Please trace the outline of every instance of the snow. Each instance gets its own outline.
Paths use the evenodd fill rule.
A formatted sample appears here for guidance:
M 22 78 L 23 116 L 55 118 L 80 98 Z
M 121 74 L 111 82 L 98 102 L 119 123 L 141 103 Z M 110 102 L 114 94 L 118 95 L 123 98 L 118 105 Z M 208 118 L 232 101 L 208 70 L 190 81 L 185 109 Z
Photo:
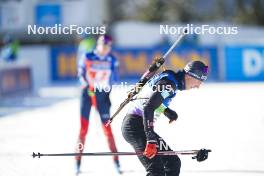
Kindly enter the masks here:
M 238 175 L 245 176 L 251 176 L 264 175 L 264 113 L 263 109 L 264 87 L 264 83 L 209 83 L 202 86 L 199 90 L 195 90 L 179 92 L 171 104 L 171 108 L 176 110 L 179 116 L 178 120 L 172 124 L 168 124 L 168 120 L 164 117 L 160 117 L 155 124 L 155 131 L 160 134 L 171 147 L 175 150 L 197 149 L 204 148 L 212 149 L 208 159 L 204 162 L 199 163 L 187 156 L 180 156 L 182 163 L 181 175 L 190 176 L 198 175 L 199 176 L 234 176 Z M 25 109 L 24 111 L 10 114 L 0 118 L 0 175 L 7 176 L 71 176 L 75 174 L 74 157 L 46 157 L 33 159 L 31 156 L 32 152 L 49 153 L 54 153 L 73 152 L 76 144 L 79 127 L 79 101 L 78 94 L 70 98 L 61 100 L 46 106 L 42 106 Z M 83 157 L 82 172 L 81 176 L 118 175 L 115 170 L 111 157 Z M 109 151 L 106 143 L 106 139 L 103 134 L 97 111 L 92 111 L 88 136 L 86 142 L 85 152 L 94 152 Z M 120 161 L 125 176 L 135 175 L 140 176 L 146 175 L 144 169 L 135 156 L 121 156 Z M 129 144 L 123 138 L 121 132 L 121 126 L 122 120 L 125 114 L 125 109 L 114 121 L 112 125 L 117 145 L 119 151 L 133 151 Z M 126 96 L 126 90 L 114 89 L 111 94 L 112 104 L 112 113 Z M 71 94 L 73 91 L 78 92 L 77 86 L 75 89 L 55 89 L 58 91 Z M 55 94 L 51 88 L 50 95 Z

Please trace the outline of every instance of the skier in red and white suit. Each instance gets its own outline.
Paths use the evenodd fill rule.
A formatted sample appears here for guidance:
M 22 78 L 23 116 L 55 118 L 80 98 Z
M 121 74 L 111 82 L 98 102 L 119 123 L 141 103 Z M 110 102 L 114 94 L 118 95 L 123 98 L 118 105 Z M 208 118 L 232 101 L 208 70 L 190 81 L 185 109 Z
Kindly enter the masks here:
M 81 114 L 80 118 L 81 126 L 79 135 L 78 140 L 78 152 L 82 153 L 85 143 L 86 136 L 88 131 L 90 114 L 91 107 L 95 106 L 99 113 L 104 133 L 107 138 L 108 144 L 111 152 L 117 152 L 117 150 L 111 128 L 111 126 L 106 127 L 105 125 L 110 117 L 110 108 L 111 104 L 109 94 L 110 96 L 110 91 L 107 91 L 111 85 L 112 80 L 116 78 L 116 75 L 118 63 L 115 57 L 111 54 L 112 38 L 107 35 L 103 35 L 98 38 L 96 47 L 94 51 L 85 54 L 80 60 L 78 64 L 78 75 L 82 86 L 81 105 Z M 79 173 L 81 164 L 81 156 L 76 156 L 76 165 L 77 173 Z M 120 171 L 120 166 L 118 156 L 113 156 L 114 163 L 119 173 Z

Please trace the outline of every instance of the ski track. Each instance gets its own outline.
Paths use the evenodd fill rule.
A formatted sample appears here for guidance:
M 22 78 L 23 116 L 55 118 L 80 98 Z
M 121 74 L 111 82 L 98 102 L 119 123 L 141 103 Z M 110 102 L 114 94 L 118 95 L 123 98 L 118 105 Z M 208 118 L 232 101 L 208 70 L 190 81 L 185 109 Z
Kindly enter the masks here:
M 191 159 L 190 156 L 180 156 L 182 163 L 181 175 L 188 176 L 235 176 L 239 175 L 244 176 L 253 176 L 264 175 L 264 113 L 263 109 L 264 87 L 264 83 L 210 83 L 203 85 L 201 89 L 181 92 L 177 94 L 170 107 L 176 110 L 179 116 L 178 120 L 174 123 L 169 125 L 167 120 L 163 115 L 158 119 L 155 125 L 155 131 L 159 133 L 174 150 L 178 150 L 208 148 L 213 150 L 208 159 L 204 162 L 199 163 Z M 79 97 L 64 100 L 49 106 L 36 108 L 18 113 L 16 113 L 0 118 L 0 176 L 73 176 L 75 167 L 73 157 L 45 157 L 32 159 L 31 152 L 52 153 L 73 152 L 76 144 L 79 127 Z M 82 169 L 83 173 L 80 176 L 118 175 L 115 170 L 111 156 L 104 157 L 100 156 L 98 157 L 83 157 Z M 96 111 L 92 111 L 89 130 L 86 142 L 85 152 L 94 152 L 109 151 L 106 143 L 106 139 L 103 134 L 100 122 Z M 131 176 L 133 175 L 142 176 L 146 175 L 144 169 L 135 156 L 121 156 L 120 161 L 125 176 Z M 119 151 L 133 151 L 129 144 L 124 141 L 121 132 L 121 126 L 122 120 L 125 114 L 125 109 L 114 121 L 112 125 L 117 145 Z M 112 113 L 126 96 L 126 91 L 122 90 L 114 89 L 111 94 L 112 104 Z

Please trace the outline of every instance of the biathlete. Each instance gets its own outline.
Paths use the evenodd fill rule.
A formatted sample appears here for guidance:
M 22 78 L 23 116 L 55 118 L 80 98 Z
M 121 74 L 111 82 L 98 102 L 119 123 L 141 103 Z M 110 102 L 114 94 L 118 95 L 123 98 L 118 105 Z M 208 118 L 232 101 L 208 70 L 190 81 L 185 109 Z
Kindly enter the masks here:
M 176 112 L 168 107 L 169 103 L 175 96 L 178 91 L 187 90 L 194 88 L 199 88 L 203 81 L 207 80 L 208 68 L 202 61 L 192 61 L 187 64 L 184 69 L 177 72 L 167 70 L 156 75 L 155 75 L 143 86 L 142 90 L 138 93 L 130 104 L 128 112 L 122 123 L 122 132 L 123 136 L 128 143 L 131 144 L 136 152 L 140 152 L 144 151 L 144 155 L 138 155 L 139 160 L 145 168 L 148 176 L 179 176 L 180 172 L 181 164 L 180 158 L 176 155 L 169 155 L 165 156 L 155 155 L 160 151 L 169 151 L 171 150 L 165 142 L 154 130 L 154 116 L 162 113 L 168 118 L 170 123 L 177 120 L 178 116 Z M 207 153 L 201 153 L 196 160 L 201 161 L 207 159 Z
M 79 60 L 78 67 L 78 75 L 82 86 L 81 101 L 81 105 L 80 112 L 81 110 L 80 121 L 80 130 L 78 138 L 78 143 L 77 152 L 82 153 L 84 148 L 86 136 L 88 131 L 91 107 L 95 106 L 99 113 L 104 133 L 107 138 L 108 144 L 111 152 L 117 152 L 114 137 L 110 126 L 106 127 L 105 125 L 110 117 L 110 108 L 111 104 L 109 95 L 110 95 L 109 87 L 112 83 L 111 82 L 116 76 L 118 63 L 115 57 L 111 54 L 112 38 L 107 35 L 103 35 L 98 38 L 95 50 L 91 52 L 87 53 Z M 77 173 L 80 173 L 81 159 L 80 155 L 76 157 L 76 163 Z M 121 173 L 120 169 L 120 165 L 118 156 L 114 156 L 113 159 L 116 167 L 119 173 Z

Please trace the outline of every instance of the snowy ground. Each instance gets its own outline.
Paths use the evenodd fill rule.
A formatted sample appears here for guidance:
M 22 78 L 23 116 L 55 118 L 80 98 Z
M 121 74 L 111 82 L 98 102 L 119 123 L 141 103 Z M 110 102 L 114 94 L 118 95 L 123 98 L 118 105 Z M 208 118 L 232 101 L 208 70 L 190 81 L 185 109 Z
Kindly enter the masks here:
M 156 130 L 167 142 L 174 150 L 209 148 L 213 151 L 205 162 L 199 163 L 193 160 L 188 156 L 181 156 L 182 164 L 182 175 L 187 176 L 221 176 L 253 176 L 264 175 L 264 113 L 263 109 L 264 87 L 264 83 L 240 84 L 235 84 L 206 84 L 199 90 L 188 91 L 179 93 L 176 99 L 172 103 L 171 107 L 177 111 L 179 118 L 177 122 L 169 125 L 166 118 L 162 117 L 156 122 Z M 63 99 L 52 103 L 48 106 L 41 106 L 32 108 L 28 108 L 21 112 L 17 113 L 10 113 L 0 118 L 0 176 L 74 176 L 74 161 L 73 157 L 45 157 L 32 159 L 31 152 L 52 153 L 73 152 L 79 128 L 79 100 L 77 95 L 76 98 Z M 82 168 L 83 172 L 82 176 L 117 175 L 114 168 L 111 157 L 84 157 Z M 103 135 L 97 112 L 92 112 L 91 125 L 89 129 L 85 151 L 92 152 L 109 151 L 106 144 L 106 140 Z M 135 156 L 126 156 L 120 158 L 122 167 L 124 171 L 124 176 L 136 175 L 141 176 L 145 175 L 144 170 Z M 123 111 L 112 124 L 116 139 L 117 144 L 119 151 L 132 151 L 132 148 L 122 139 L 120 127 L 125 111 Z M 46 96 L 57 95 L 57 93 L 63 94 L 78 95 L 77 89 L 71 88 L 61 88 L 43 91 L 42 94 Z M 126 90 L 113 90 L 111 97 L 113 101 L 112 111 L 115 110 L 126 94 Z M 39 101 L 46 101 L 48 97 L 37 100 Z

